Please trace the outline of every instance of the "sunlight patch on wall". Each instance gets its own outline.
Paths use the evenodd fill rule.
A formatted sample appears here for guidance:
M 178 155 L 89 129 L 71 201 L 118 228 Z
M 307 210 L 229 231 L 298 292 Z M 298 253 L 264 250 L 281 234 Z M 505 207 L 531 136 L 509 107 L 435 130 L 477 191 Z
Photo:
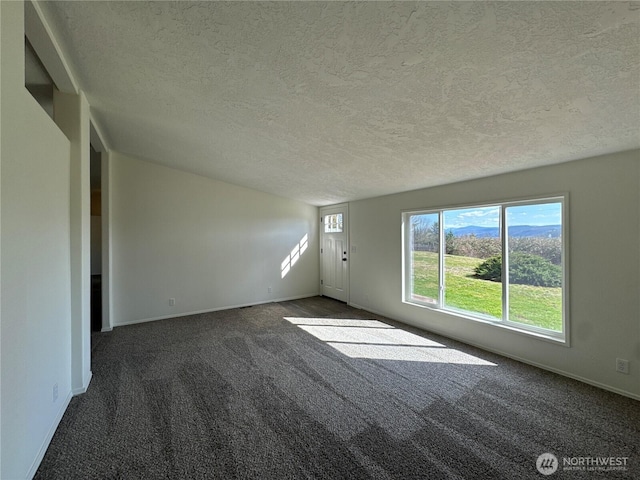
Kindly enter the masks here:
M 376 320 L 356 319 L 314 318 L 283 317 L 288 321 L 327 344 L 341 353 L 351 358 L 360 358 L 384 360 L 491 366 L 496 366 L 496 364 L 472 355 L 450 348 L 445 345 Z
M 305 234 L 302 238 L 294 247 L 281 263 L 281 278 L 284 278 L 289 272 L 308 248 L 308 234 Z

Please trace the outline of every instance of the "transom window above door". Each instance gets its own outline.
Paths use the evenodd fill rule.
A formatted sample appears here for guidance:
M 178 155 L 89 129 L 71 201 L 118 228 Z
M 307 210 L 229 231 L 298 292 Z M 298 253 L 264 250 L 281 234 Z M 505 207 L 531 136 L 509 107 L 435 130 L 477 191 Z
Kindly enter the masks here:
M 324 220 L 324 233 L 339 233 L 343 232 L 343 215 L 344 214 L 340 213 L 335 214 L 325 215 Z

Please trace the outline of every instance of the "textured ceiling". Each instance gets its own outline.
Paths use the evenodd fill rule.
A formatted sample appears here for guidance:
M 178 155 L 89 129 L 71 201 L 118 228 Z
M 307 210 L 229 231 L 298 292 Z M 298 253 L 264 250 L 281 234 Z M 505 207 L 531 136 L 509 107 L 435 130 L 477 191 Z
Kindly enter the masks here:
M 398 192 L 640 147 L 640 2 L 450 2 L 390 3 L 286 2 L 107 2 L 46 2 L 43 8 L 113 149 L 198 174 L 319 205 Z

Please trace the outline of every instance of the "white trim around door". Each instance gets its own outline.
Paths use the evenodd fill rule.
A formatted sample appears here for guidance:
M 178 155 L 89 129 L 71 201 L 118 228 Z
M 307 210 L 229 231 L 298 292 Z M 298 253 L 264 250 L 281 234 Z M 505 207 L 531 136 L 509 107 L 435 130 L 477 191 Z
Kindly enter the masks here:
M 321 276 L 320 283 L 320 289 L 321 295 L 326 296 L 348 303 L 349 299 L 349 225 L 348 204 L 344 203 L 320 208 L 320 272 Z

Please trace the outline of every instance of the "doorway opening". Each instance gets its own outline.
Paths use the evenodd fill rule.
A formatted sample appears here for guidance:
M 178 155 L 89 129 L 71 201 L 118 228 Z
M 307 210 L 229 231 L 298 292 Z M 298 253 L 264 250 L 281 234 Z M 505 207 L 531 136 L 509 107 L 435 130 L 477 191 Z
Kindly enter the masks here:
M 90 234 L 91 256 L 90 260 L 91 282 L 91 295 L 90 299 L 91 305 L 91 332 L 100 332 L 103 326 L 102 317 L 102 207 L 101 196 L 102 192 L 101 169 L 101 152 L 97 151 L 92 144 L 90 148 Z

